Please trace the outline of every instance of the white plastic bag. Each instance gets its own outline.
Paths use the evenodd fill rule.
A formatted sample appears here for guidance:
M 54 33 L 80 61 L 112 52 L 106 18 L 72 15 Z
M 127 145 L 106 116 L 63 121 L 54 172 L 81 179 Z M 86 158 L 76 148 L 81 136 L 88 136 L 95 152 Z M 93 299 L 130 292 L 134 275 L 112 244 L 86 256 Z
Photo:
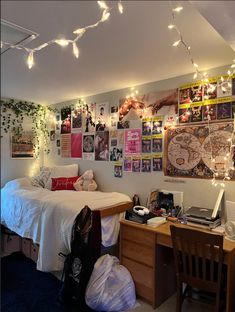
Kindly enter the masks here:
M 106 254 L 98 259 L 95 265 L 86 290 L 86 296 L 85 294 L 86 303 L 89 307 L 97 311 L 104 311 L 108 312 L 123 311 L 129 309 L 133 307 L 136 301 L 135 288 L 132 278 L 128 270 L 124 266 L 119 264 L 118 258 Z

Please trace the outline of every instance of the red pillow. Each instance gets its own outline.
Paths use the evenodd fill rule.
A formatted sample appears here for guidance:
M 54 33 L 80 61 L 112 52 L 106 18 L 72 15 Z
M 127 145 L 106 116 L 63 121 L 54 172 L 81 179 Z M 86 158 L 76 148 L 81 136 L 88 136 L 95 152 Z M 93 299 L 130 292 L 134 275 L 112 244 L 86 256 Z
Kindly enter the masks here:
M 77 176 L 73 177 L 67 177 L 51 178 L 52 180 L 52 185 L 51 189 L 52 191 L 61 190 L 75 190 L 73 186 L 73 185 L 77 180 L 79 177 L 80 176 Z

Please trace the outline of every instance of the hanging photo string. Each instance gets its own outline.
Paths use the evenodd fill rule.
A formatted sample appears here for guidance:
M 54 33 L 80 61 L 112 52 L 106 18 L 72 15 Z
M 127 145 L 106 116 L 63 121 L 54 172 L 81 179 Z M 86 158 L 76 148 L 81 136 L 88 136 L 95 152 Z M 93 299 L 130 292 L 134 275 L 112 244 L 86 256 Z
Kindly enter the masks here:
M 7 42 L 1 41 L 1 49 L 3 46 L 7 46 L 13 49 L 23 50 L 27 52 L 28 54 L 27 61 L 27 65 L 30 70 L 33 67 L 34 63 L 34 57 L 37 52 L 53 44 L 56 44 L 62 47 L 67 47 L 68 45 L 72 45 L 72 49 L 73 53 L 76 58 L 79 58 L 80 52 L 80 51 L 77 45 L 78 40 L 83 36 L 88 29 L 96 28 L 97 27 L 102 23 L 108 20 L 110 16 L 111 12 L 111 8 L 107 5 L 105 1 L 97 1 L 98 4 L 103 11 L 101 17 L 96 23 L 80 28 L 75 29 L 72 34 L 76 35 L 74 39 L 56 38 L 44 43 L 37 47 L 32 49 L 33 48 L 28 48 L 23 45 L 19 44 L 15 45 L 12 44 Z M 119 0 L 118 3 L 118 9 L 121 15 L 123 12 L 123 6 L 121 2 L 121 0 Z M 32 35 L 33 38 L 36 35 Z
M 234 151 L 235 147 L 233 143 L 235 131 L 235 113 L 234 118 L 233 130 L 231 134 L 231 137 L 227 140 L 229 144 L 229 150 L 224 157 L 224 169 L 218 169 L 218 170 L 214 167 L 215 159 L 213 156 L 213 147 L 211 135 L 210 123 L 211 119 L 209 113 L 207 120 L 208 121 L 207 128 L 208 126 L 209 139 L 211 147 L 211 164 L 210 169 L 212 172 L 213 177 L 212 180 L 212 185 L 217 186 L 218 184 L 216 178 L 223 179 L 223 181 L 227 181 L 230 180 L 234 173 L 235 168 L 234 159 Z M 216 86 L 209 83 L 208 75 L 206 72 L 202 73 L 199 68 L 199 65 L 195 62 L 191 52 L 191 48 L 184 39 L 182 34 L 179 28 L 176 23 L 176 14 L 180 13 L 183 9 L 183 6 L 173 7 L 172 1 L 170 1 L 172 19 L 172 23 L 168 25 L 168 29 L 173 30 L 177 33 L 178 39 L 171 45 L 174 47 L 181 45 L 184 47 L 194 68 L 195 72 L 193 76 L 193 80 L 199 78 L 201 84 L 199 87 L 205 87 L 212 92 L 215 90 Z M 227 92 L 228 90 L 232 88 L 231 79 L 235 73 L 235 58 L 233 62 L 227 72 L 227 76 L 221 76 L 220 80 L 217 85 L 223 92 Z M 191 114 L 190 109 L 192 109 L 191 104 L 190 107 L 177 118 L 182 118 L 182 120 L 188 118 Z M 220 186 L 225 187 L 224 182 L 220 182 Z

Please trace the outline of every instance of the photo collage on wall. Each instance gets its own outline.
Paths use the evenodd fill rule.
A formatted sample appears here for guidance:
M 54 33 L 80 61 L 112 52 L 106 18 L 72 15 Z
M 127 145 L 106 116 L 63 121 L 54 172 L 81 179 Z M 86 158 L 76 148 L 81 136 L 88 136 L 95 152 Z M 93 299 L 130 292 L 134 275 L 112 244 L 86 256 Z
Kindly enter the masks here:
M 233 77 L 227 81 L 228 76 L 223 76 L 223 81 L 227 80 L 225 88 L 221 82 L 221 77 L 214 77 L 208 79 L 208 83 L 203 86 L 198 82 L 193 83 L 182 86 L 179 90 L 179 122 L 180 124 L 201 122 L 205 122 L 209 120 L 212 121 L 219 121 L 226 120 L 234 118 L 235 104 L 235 77 Z
M 200 123 L 207 122 L 209 115 L 210 121 L 227 121 L 233 118 L 235 111 L 235 76 L 231 81 L 231 88 L 224 91 L 218 82 L 218 77 L 209 79 L 209 84 L 204 88 L 198 83 L 192 83 L 176 89 L 148 93 L 119 100 L 119 103 L 109 105 L 109 102 L 94 103 L 78 106 L 62 108 L 61 113 L 56 115 L 54 128 L 50 132 L 50 139 L 56 146 L 58 155 L 62 157 L 75 157 L 85 160 L 113 162 L 114 177 L 122 177 L 124 173 L 146 173 L 163 171 L 163 153 L 165 146 L 164 130 L 179 124 Z
M 84 160 L 101 161 L 110 161 L 114 163 L 114 177 L 122 177 L 124 172 L 143 172 L 162 171 L 163 131 L 163 127 L 164 119 L 161 113 L 172 114 L 178 109 L 177 102 L 178 98 L 177 93 L 177 89 L 171 90 L 151 93 L 142 95 L 137 98 L 130 100 L 120 100 L 118 104 L 109 105 L 108 102 L 88 104 L 62 108 L 60 114 L 56 112 L 54 128 L 51 131 L 51 141 L 55 141 L 58 155 L 62 157 L 73 157 L 80 158 Z

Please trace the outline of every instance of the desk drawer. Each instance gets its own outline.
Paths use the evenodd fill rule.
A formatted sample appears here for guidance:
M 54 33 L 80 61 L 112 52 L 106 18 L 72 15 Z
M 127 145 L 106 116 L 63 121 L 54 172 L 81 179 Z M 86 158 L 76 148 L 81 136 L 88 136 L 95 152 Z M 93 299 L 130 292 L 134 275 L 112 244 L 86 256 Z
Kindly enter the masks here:
M 154 265 L 154 249 L 152 245 L 151 249 L 149 246 L 145 246 L 144 244 L 132 242 L 124 239 L 125 240 L 122 240 L 122 248 L 121 252 L 122 256 L 135 260 L 139 262 L 147 265 L 153 267 Z
M 134 227 L 127 225 L 123 225 L 122 223 L 121 227 L 121 231 L 122 239 L 124 239 L 132 241 L 137 243 L 140 245 L 142 245 L 143 244 L 147 246 L 152 247 L 155 242 L 154 237 L 154 233 L 146 230 L 144 229 Z
M 122 263 L 130 272 L 134 281 L 137 295 L 145 299 L 150 303 L 154 303 L 155 294 L 154 277 L 154 271 L 153 269 L 126 258 L 124 256 L 122 259 Z

